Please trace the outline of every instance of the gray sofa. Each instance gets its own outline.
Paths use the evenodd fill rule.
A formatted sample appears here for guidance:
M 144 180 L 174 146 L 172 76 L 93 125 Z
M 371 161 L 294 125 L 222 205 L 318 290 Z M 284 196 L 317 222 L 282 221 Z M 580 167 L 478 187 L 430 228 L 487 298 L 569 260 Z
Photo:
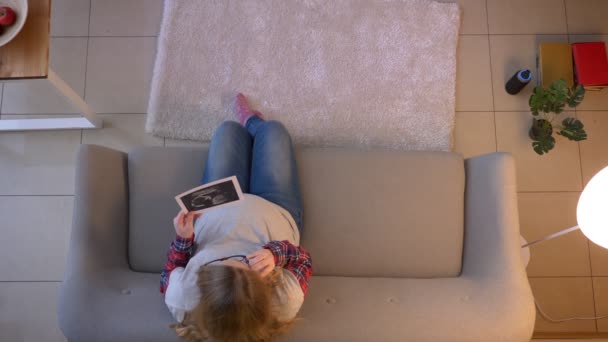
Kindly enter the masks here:
M 304 220 L 301 244 L 311 252 L 314 264 L 314 274 L 296 327 L 280 340 L 289 341 L 403 341 L 530 342 L 535 316 L 533 297 L 519 255 L 519 232 L 513 157 L 500 153 L 463 160 L 459 154 L 434 152 L 363 151 L 348 149 L 325 148 L 321 149 L 298 149 L 297 158 L 304 204 Z M 177 148 L 145 147 L 126 153 L 94 145 L 83 145 L 78 153 L 75 205 L 66 276 L 61 287 L 58 312 L 59 326 L 70 342 L 119 341 L 179 341 L 167 326 L 173 322 L 159 291 L 159 273 L 164 263 L 168 246 L 174 235 L 171 220 L 178 208 L 172 196 L 198 184 L 207 154 L 206 148 Z

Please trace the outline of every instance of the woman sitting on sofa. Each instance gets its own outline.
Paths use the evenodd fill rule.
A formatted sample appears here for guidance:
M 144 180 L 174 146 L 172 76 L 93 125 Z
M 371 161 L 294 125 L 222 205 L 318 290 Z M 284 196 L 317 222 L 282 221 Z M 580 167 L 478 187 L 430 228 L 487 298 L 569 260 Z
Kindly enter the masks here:
M 251 110 L 244 95 L 238 93 L 234 107 L 240 123 L 226 121 L 216 129 L 212 138 L 202 180 L 202 184 L 235 175 L 244 193 L 244 200 L 207 210 L 204 215 L 180 212 L 173 220 L 177 236 L 171 244 L 166 265 L 161 275 L 161 292 L 165 294 L 165 302 L 179 324 L 172 326 L 180 337 L 188 341 L 200 341 L 209 336 L 215 341 L 267 341 L 284 332 L 291 326 L 302 304 L 312 272 L 312 261 L 308 252 L 299 245 L 302 216 L 302 208 L 295 160 L 290 136 L 284 126 L 276 121 L 265 121 L 261 113 Z

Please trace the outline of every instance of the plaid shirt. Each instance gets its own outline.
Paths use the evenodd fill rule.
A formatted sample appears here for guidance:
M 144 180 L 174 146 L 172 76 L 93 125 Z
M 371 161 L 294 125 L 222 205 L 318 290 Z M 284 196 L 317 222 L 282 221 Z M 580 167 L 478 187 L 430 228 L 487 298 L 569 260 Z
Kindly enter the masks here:
M 307 292 L 309 279 L 312 275 L 312 260 L 308 251 L 301 247 L 292 244 L 286 240 L 281 241 L 271 241 L 262 247 L 271 251 L 274 257 L 275 265 L 286 269 L 292 273 L 298 281 L 304 294 Z M 194 243 L 194 235 L 190 238 L 183 238 L 176 235 L 175 240 L 171 243 L 169 251 L 167 255 L 168 259 L 162 272 L 161 271 L 160 292 L 164 294 L 169 283 L 170 273 L 177 267 L 185 267 L 191 257 Z
M 308 288 L 308 282 L 312 274 L 312 260 L 308 251 L 302 247 L 293 245 L 287 239 L 282 241 L 271 241 L 262 247 L 269 250 L 270 250 L 274 257 L 275 265 L 286 269 L 292 273 L 298 281 L 305 296 Z
M 177 235 L 171 244 L 167 256 L 167 261 L 161 274 L 160 291 L 164 294 L 169 282 L 169 274 L 177 267 L 185 267 L 191 257 L 194 239 L 194 235 L 190 238 L 183 238 Z

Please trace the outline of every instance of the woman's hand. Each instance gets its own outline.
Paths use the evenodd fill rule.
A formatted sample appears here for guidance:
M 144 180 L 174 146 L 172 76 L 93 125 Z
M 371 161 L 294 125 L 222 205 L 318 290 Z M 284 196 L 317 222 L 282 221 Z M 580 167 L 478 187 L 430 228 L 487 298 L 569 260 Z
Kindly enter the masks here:
M 254 252 L 247 256 L 252 270 L 259 272 L 262 277 L 264 277 L 272 272 L 276 265 L 275 264 L 274 257 L 270 250 L 266 249 L 261 249 Z
M 174 227 L 177 235 L 185 239 L 192 238 L 194 231 L 194 221 L 203 214 L 191 212 L 185 213 L 181 210 L 173 220 Z

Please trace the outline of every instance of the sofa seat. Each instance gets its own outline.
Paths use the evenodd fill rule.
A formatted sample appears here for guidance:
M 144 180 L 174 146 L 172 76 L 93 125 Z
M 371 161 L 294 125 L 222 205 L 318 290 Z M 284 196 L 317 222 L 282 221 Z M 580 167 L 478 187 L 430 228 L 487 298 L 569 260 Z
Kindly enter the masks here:
M 486 283 L 481 279 L 475 280 L 464 276 L 450 279 L 434 279 L 362 278 L 321 276 L 313 277 L 307 297 L 299 315 L 301 319 L 290 333 L 283 341 L 402 341 L 431 342 L 444 341 L 459 342 L 482 341 L 504 342 L 521 341 L 529 342 L 534 314 L 528 302 L 529 288 L 513 283 Z M 509 294 L 505 295 L 495 290 L 509 288 Z

